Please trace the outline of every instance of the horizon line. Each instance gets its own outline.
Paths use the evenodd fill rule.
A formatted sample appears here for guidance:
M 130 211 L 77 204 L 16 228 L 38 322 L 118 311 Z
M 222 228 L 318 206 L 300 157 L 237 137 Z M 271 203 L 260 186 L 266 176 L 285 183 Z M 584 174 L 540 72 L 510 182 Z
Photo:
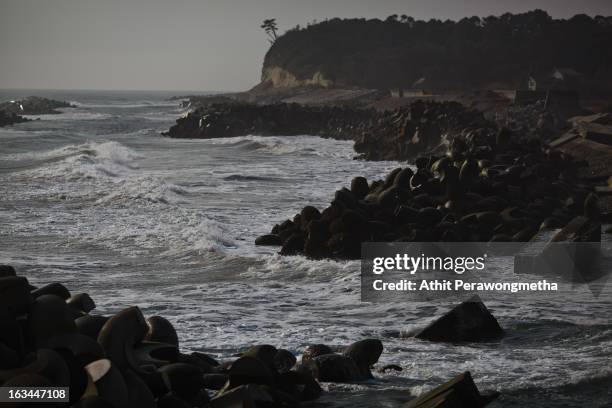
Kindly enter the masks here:
M 242 91 L 214 90 L 197 90 L 193 89 L 189 90 L 181 89 L 131 89 L 109 88 L 33 88 L 6 88 L 0 87 L 0 91 L 84 91 L 107 92 L 189 92 L 196 93 L 200 92 L 213 93 L 231 93 L 244 92 Z

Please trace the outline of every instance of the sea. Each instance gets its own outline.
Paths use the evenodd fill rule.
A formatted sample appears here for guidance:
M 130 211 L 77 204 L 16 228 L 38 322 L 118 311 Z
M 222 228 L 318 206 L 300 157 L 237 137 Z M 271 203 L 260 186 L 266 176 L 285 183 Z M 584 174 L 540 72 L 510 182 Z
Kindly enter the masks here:
M 323 384 L 326 393 L 310 407 L 402 407 L 407 401 L 468 370 L 482 393 L 501 392 L 501 396 L 489 407 L 612 407 L 612 290 L 605 280 L 595 292 L 591 285 L 563 284 L 556 294 L 481 293 L 481 297 L 507 333 L 503 339 L 494 342 L 451 344 L 422 341 L 409 336 L 457 304 L 457 299 L 412 299 L 372 303 L 360 301 L 360 261 L 311 260 L 302 256 L 280 257 L 278 248 L 254 246 L 255 237 L 269 232 L 273 225 L 294 216 L 305 204 L 325 208 L 338 188 L 349 185 L 352 178 L 360 174 L 371 181 L 383 177 L 391 169 L 410 164 L 389 161 L 371 162 L 355 160 L 352 143 L 309 136 L 238 137 L 207 140 L 171 139 L 160 134 L 187 112 L 177 100 L 169 100 L 181 92 L 145 92 L 0 90 L 0 101 L 34 95 L 69 101 L 76 106 L 56 115 L 36 115 L 31 122 L 0 128 L 0 263 L 12 265 L 34 285 L 62 282 L 74 293 L 89 293 L 96 303 L 95 313 L 109 315 L 135 304 L 146 316 L 161 315 L 172 321 L 179 334 L 181 351 L 202 351 L 224 361 L 255 344 L 271 344 L 300 356 L 308 344 L 325 343 L 338 349 L 363 338 L 381 338 L 385 348 L 378 365 L 397 364 L 403 371 L 374 372 L 374 379 L 354 384 Z M 490 271 L 500 281 L 513 279 L 512 265 L 502 262 Z

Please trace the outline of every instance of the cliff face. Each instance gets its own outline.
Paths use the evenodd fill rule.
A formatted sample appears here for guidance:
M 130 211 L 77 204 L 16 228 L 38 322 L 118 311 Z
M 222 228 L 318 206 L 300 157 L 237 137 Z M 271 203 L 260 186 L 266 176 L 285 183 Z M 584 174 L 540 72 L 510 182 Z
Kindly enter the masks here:
M 387 89 L 391 88 L 458 89 L 496 87 L 525 87 L 528 75 L 540 76 L 558 68 L 571 68 L 590 81 L 601 81 L 612 73 L 612 17 L 591 17 L 579 15 L 567 20 L 554 20 L 543 11 L 537 10 L 525 14 L 465 18 L 457 22 L 436 20 L 416 21 L 409 17 L 391 17 L 384 21 L 360 19 L 332 19 L 303 28 L 296 27 L 279 37 L 266 54 L 262 74 L 262 83 L 275 87 L 294 87 L 311 85 Z
M 314 72 L 311 78 L 304 78 L 300 79 L 290 72 L 278 66 L 272 66 L 268 67 L 264 67 L 262 74 L 262 83 L 269 83 L 274 87 L 281 87 L 290 88 L 308 86 L 318 86 L 326 88 L 333 85 L 333 81 L 325 78 L 323 74 L 319 71 Z

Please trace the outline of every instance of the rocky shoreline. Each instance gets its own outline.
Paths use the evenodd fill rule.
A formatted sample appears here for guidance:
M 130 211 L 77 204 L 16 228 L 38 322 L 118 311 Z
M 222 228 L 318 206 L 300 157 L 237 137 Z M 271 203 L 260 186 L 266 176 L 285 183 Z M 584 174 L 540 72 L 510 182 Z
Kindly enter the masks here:
M 57 109 L 66 108 L 74 108 L 75 106 L 67 102 L 34 96 L 30 96 L 23 99 L 15 101 L 9 101 L 0 103 L 0 111 L 11 113 L 18 115 L 32 115 L 55 114 L 60 114 L 61 112 Z
M 336 191 L 329 207 L 322 210 L 309 206 L 304 207 L 294 218 L 275 225 L 269 234 L 257 238 L 256 245 L 281 246 L 281 255 L 303 254 L 313 258 L 359 259 L 362 242 L 461 242 L 525 242 L 533 238 L 539 231 L 562 228 L 579 216 L 585 216 L 601 229 L 601 215 L 593 183 L 580 178 L 578 171 L 588 163 L 576 160 L 570 155 L 548 147 L 536 139 L 519 136 L 504 128 L 494 133 L 485 128 L 457 136 L 448 144 L 445 154 L 419 157 L 416 161 L 416 171 L 409 167 L 394 169 L 385 179 L 370 182 L 362 177 L 355 177 L 349 187 Z
M 511 129 L 486 118 L 481 112 L 467 108 L 456 102 L 417 101 L 392 111 L 380 111 L 349 107 L 327 106 L 319 107 L 288 104 L 257 105 L 241 102 L 207 103 L 206 98 L 192 100 L 199 106 L 170 129 L 167 136 L 206 138 L 240 136 L 245 134 L 288 136 L 306 134 L 355 141 L 354 148 L 361 159 L 410 161 L 417 167 L 397 168 L 382 180 L 370 181 L 357 176 L 349 186 L 336 192 L 329 207 L 320 210 L 307 205 L 294 218 L 275 225 L 269 233 L 256 239 L 256 245 L 280 246 L 282 255 L 302 254 L 314 258 L 358 259 L 362 242 L 381 241 L 385 242 L 400 241 L 416 242 L 445 241 L 497 242 L 530 241 L 539 231 L 565 227 L 576 217 L 584 215 L 597 221 L 599 217 L 598 197 L 593 194 L 599 181 L 583 177 L 589 161 L 547 145 L 564 126 L 559 119 L 550 124 L 554 114 L 537 106 L 511 109 L 507 117 Z
M 225 408 L 240 406 L 297 407 L 300 403 L 314 400 L 323 394 L 320 382 L 353 383 L 374 378 L 372 371 L 403 370 L 397 365 L 375 366 L 383 350 L 383 342 L 374 338 L 359 340 L 340 350 L 320 343 L 306 346 L 299 360 L 292 352 L 267 344 L 257 344 L 224 362 L 202 352 L 181 352 L 179 336 L 171 323 L 161 316 L 144 317 L 139 307 L 129 307 L 111 316 L 94 314 L 95 301 L 86 293 L 73 294 L 59 282 L 36 288 L 26 278 L 18 275 L 13 267 L 0 264 L 0 383 L 7 387 L 70 387 L 69 405 L 76 407 L 109 407 L 116 408 L 139 407 L 202 407 Z M 414 335 L 424 341 L 453 342 L 479 342 L 500 338 L 504 331 L 479 298 L 472 298 L 454 308 Z M 409 403 L 406 407 L 426 407 L 432 400 L 441 398 L 451 408 L 469 408 L 476 402 L 483 407 L 498 396 L 497 392 L 483 397 L 478 391 L 470 374 L 466 372 Z
M 369 160 L 410 160 L 425 152 L 438 150 L 455 135 L 483 128 L 491 128 L 496 126 L 477 111 L 468 109 L 456 102 L 417 101 L 408 106 L 391 111 L 386 111 L 344 106 L 312 106 L 282 103 L 263 105 L 234 101 L 219 102 L 218 98 L 212 99 L 192 99 L 187 103 L 194 109 L 175 123 L 164 135 L 174 138 L 212 138 L 241 136 L 249 134 L 264 136 L 281 136 L 311 135 L 342 140 L 355 140 L 355 151 L 363 158 Z
M 24 117 L 11 112 L 7 112 L 2 110 L 0 110 L 0 127 L 26 122 L 30 121 L 30 120 Z
M 267 105 L 260 105 L 238 102 L 232 103 L 214 103 L 198 107 L 176 122 L 165 135 L 174 138 L 215 138 L 240 136 L 250 134 L 265 136 L 279 135 L 292 136 L 309 134 L 329 138 L 348 140 L 372 126 L 378 115 L 374 110 L 354 109 L 334 106 L 314 107 L 282 103 Z
M 61 113 L 58 109 L 63 108 L 76 107 L 69 103 L 50 99 L 32 96 L 16 101 L 9 101 L 0 103 L 0 127 L 26 122 L 32 120 L 21 116 L 24 115 L 60 114 Z

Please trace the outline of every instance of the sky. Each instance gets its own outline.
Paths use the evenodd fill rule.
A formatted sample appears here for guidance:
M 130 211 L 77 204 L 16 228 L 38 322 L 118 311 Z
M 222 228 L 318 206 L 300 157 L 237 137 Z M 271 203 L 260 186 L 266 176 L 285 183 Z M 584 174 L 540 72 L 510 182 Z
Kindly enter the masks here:
M 465 16 L 501 15 L 505 12 L 520 12 L 541 8 L 556 18 L 567 18 L 579 13 L 594 15 L 612 15 L 612 0 L 351 0 L 60 0 L 0 0 L 0 88 L 53 89 L 173 90 L 182 91 L 236 91 L 248 89 L 259 82 L 263 57 L 270 46 L 260 25 L 264 18 L 276 18 L 281 33 L 292 27 L 327 18 L 340 17 L 384 18 L 392 14 L 407 14 L 419 19 L 459 19 Z

